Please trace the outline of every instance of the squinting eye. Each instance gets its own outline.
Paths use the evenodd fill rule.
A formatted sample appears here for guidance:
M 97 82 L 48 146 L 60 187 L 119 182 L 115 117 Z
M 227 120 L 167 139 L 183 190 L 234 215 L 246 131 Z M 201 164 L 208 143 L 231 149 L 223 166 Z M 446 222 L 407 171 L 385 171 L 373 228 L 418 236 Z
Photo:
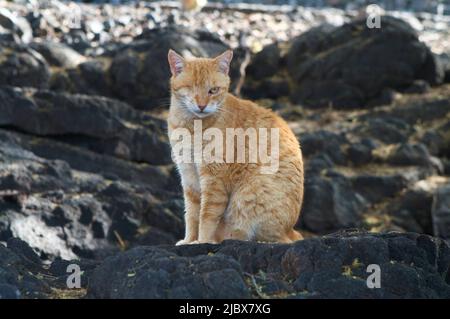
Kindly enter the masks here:
M 214 87 L 210 89 L 208 93 L 211 95 L 218 93 L 219 89 L 218 87 Z
M 188 95 L 189 93 L 189 88 L 185 87 L 183 87 L 175 91 L 176 94 L 181 95 Z

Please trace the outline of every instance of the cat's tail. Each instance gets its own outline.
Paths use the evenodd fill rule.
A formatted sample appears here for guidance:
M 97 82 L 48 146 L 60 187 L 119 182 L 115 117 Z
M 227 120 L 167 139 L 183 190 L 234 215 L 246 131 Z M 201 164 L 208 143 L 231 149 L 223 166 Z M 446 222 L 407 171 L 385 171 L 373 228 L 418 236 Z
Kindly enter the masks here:
M 293 241 L 303 240 L 303 237 L 300 232 L 296 231 L 297 230 L 292 229 L 287 235 L 290 240 Z

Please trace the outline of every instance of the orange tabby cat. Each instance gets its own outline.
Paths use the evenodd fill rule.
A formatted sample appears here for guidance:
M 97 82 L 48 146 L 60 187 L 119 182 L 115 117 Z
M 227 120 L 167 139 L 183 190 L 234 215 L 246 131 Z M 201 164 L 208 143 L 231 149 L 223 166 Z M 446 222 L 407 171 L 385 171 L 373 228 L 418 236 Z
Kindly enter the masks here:
M 243 163 L 226 161 L 224 156 L 222 163 L 176 161 L 181 176 L 185 202 L 185 215 L 186 229 L 185 238 L 176 244 L 215 243 L 228 239 L 251 240 L 273 242 L 289 242 L 302 239 L 301 234 L 293 229 L 299 215 L 303 198 L 303 164 L 299 143 L 287 123 L 271 111 L 246 100 L 242 100 L 228 93 L 230 81 L 228 73 L 233 51 L 227 51 L 214 59 L 200 58 L 185 59 L 170 49 L 168 56 L 171 73 L 171 103 L 168 121 L 169 135 L 173 149 L 178 139 L 174 138 L 174 132 L 180 128 L 194 134 L 196 120 L 201 122 L 202 133 L 211 127 L 224 133 L 229 128 L 279 129 L 278 169 L 271 174 L 261 173 L 262 162 L 250 162 L 249 157 L 245 157 L 248 162 Z M 244 151 L 249 151 L 250 140 L 246 140 Z M 234 150 L 238 152 L 239 143 L 235 143 Z M 275 143 L 267 143 L 267 149 Z M 206 145 L 207 141 L 202 142 L 202 148 Z

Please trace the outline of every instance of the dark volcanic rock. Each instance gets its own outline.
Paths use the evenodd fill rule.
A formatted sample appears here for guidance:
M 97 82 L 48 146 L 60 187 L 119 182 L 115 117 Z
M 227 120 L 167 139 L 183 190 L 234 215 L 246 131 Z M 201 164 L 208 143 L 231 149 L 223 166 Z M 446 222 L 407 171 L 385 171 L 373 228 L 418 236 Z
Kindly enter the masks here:
M 430 88 L 430 86 L 427 81 L 421 80 L 415 80 L 410 87 L 405 90 L 405 93 L 420 94 L 428 92 Z
M 371 118 L 380 124 L 382 120 L 387 123 L 393 128 L 400 131 L 404 139 L 406 133 L 415 131 L 410 127 L 417 124 L 424 125 L 436 120 L 445 118 L 450 109 L 450 100 L 448 97 L 448 89 L 444 86 L 443 95 L 437 94 L 423 98 L 409 99 L 402 103 L 398 103 L 396 107 L 388 109 L 382 109 L 370 111 L 358 117 L 358 121 L 366 121 L 370 122 Z M 377 130 L 373 130 L 374 137 L 384 135 L 390 133 L 381 126 L 380 125 L 381 132 Z M 394 141 L 385 141 L 388 143 L 394 143 Z
M 360 175 L 352 179 L 352 183 L 354 188 L 358 193 L 362 195 L 371 202 L 377 202 L 387 197 L 393 197 L 406 187 L 408 181 L 401 175 L 380 176 L 368 175 Z
M 3 88 L 0 92 L 0 126 L 9 127 L 32 134 L 43 136 L 49 136 L 68 143 L 82 146 L 99 153 L 108 154 L 130 160 L 155 164 L 166 164 L 171 163 L 170 152 L 166 134 L 164 130 L 165 122 L 144 114 L 138 113 L 125 103 L 102 97 L 95 96 L 73 95 L 48 91 L 36 91 L 26 92 L 19 89 Z
M 251 62 L 246 69 L 246 75 L 254 79 L 273 76 L 278 72 L 281 65 L 282 55 L 282 50 L 279 43 L 275 43 L 265 47 L 258 53 L 252 58 Z
M 209 256 L 206 251 L 203 256 L 187 257 L 180 257 L 175 253 L 160 248 L 144 247 L 139 247 L 108 259 L 96 270 L 91 279 L 90 286 L 90 297 L 97 298 L 221 298 L 250 298 L 250 293 L 245 284 L 240 265 L 235 260 L 219 255 Z
M 449 84 L 450 80 L 450 54 L 448 53 L 444 53 L 439 56 L 439 59 L 445 73 L 445 77 L 444 81 Z
M 112 221 L 103 210 L 100 203 L 90 195 L 69 194 L 77 190 L 77 186 L 69 166 L 65 163 L 60 161 L 47 161 L 37 157 L 13 144 L 6 144 L 2 141 L 0 163 L 2 174 L 0 178 L 0 187 L 3 199 L 0 203 L 1 210 L 0 217 L 2 228 L 0 232 L 3 236 L 2 241 L 8 239 L 9 235 L 17 237 L 22 239 L 46 256 L 61 256 L 65 258 L 73 258 L 77 256 L 75 251 L 82 255 L 84 251 L 93 250 L 108 246 L 104 236 L 96 236 L 92 229 L 93 222 L 98 222 L 106 233 Z M 88 222 L 82 223 L 81 218 L 84 211 L 90 211 L 93 216 Z
M 304 201 L 301 216 L 299 220 L 299 225 L 309 230 L 320 233 L 334 231 L 343 228 L 353 227 L 356 226 L 360 218 L 365 202 L 364 198 L 357 194 L 352 187 L 351 181 L 344 176 L 331 172 L 323 176 L 310 176 L 305 179 L 305 190 Z
M 408 88 L 418 79 L 422 79 L 433 85 L 441 83 L 443 79 L 442 70 L 431 52 L 423 43 L 419 42 L 414 30 L 405 22 L 388 16 L 382 16 L 382 28 L 367 28 L 365 19 L 357 20 L 336 29 L 320 27 L 309 31 L 293 40 L 292 46 L 288 55 L 288 69 L 293 81 L 293 85 L 291 97 L 294 101 L 303 103 L 311 107 L 321 107 L 331 105 L 338 108 L 352 108 L 364 106 L 368 101 L 377 97 L 386 88 L 399 89 Z
M 30 44 L 30 47 L 40 53 L 47 61 L 50 65 L 60 67 L 70 68 L 75 67 L 79 64 L 85 60 L 85 58 L 77 52 L 69 47 L 63 44 L 54 42 L 34 42 Z
M 384 208 L 383 213 L 389 215 L 391 220 L 394 225 L 398 226 L 407 231 L 409 231 L 434 235 L 432 217 L 432 203 L 435 191 L 428 187 L 417 187 L 417 186 L 405 191 L 392 201 Z M 420 183 L 425 183 L 427 185 L 425 181 L 421 181 Z
M 251 99 L 270 98 L 272 99 L 284 96 L 288 96 L 290 93 L 290 89 L 289 82 L 286 75 L 282 74 L 285 67 L 285 58 L 287 43 L 275 43 L 267 46 L 253 57 L 246 69 L 246 76 L 244 84 L 241 91 L 243 95 Z
M 77 265 L 83 270 L 80 274 L 81 284 L 81 288 L 86 288 L 89 276 L 98 263 L 88 260 L 65 260 L 57 259 L 48 267 L 44 266 L 39 258 L 29 246 L 26 242 L 16 238 L 9 239 L 6 247 L 0 244 L 0 299 L 20 299 L 51 298 L 60 297 L 57 291 L 64 291 L 69 294 L 74 292 L 80 296 L 85 292 L 79 289 L 68 289 L 67 284 L 67 277 L 73 273 L 68 266 L 72 265 Z
M 388 144 L 393 143 L 398 143 L 407 141 L 409 136 L 415 131 L 408 123 L 399 118 L 393 117 L 385 118 L 371 118 L 367 119 L 364 123 L 359 126 L 355 128 L 355 133 L 363 137 L 367 137 L 374 138 Z
M 48 268 L 44 268 L 38 258 L 27 244 L 17 239 L 9 239 L 7 247 L 0 245 L 0 297 L 5 298 L 22 298 L 51 297 L 56 290 L 67 291 L 68 265 L 75 264 L 81 268 L 81 287 L 87 288 L 87 298 L 302 298 L 450 298 L 450 247 L 445 241 L 429 236 L 412 233 L 384 233 L 378 234 L 348 231 L 286 244 L 268 244 L 252 242 L 226 241 L 219 245 L 155 246 L 140 246 L 111 256 L 102 261 L 56 259 Z M 373 271 L 368 270 L 369 265 L 379 266 L 380 288 L 369 288 L 367 282 Z
M 45 298 L 51 291 L 50 286 L 38 275 L 46 272 L 43 268 L 39 259 L 26 244 L 17 239 L 11 240 L 11 245 L 16 247 L 10 247 L 9 243 L 7 248 L 0 244 L 0 299 L 36 298 Z
M 39 53 L 27 46 L 18 44 L 1 42 L 0 45 L 0 85 L 8 85 L 26 87 L 47 88 L 50 76 L 50 72 L 48 64 L 43 57 Z
M 251 297 L 262 298 L 266 297 L 315 298 L 449 298 L 450 294 L 450 247 L 444 241 L 431 237 L 412 233 L 402 234 L 398 233 L 376 234 L 348 232 L 334 234 L 320 238 L 308 239 L 291 244 L 265 244 L 250 242 L 227 241 L 219 245 L 210 245 L 138 247 L 109 258 L 92 272 L 88 289 L 88 298 L 244 298 Z M 367 280 L 370 273 L 367 267 L 374 264 L 380 267 L 381 288 L 370 289 L 367 285 Z
M 367 143 L 356 143 L 350 146 L 346 151 L 348 159 L 354 164 L 357 165 L 361 165 L 366 164 L 372 161 L 373 157 L 372 154 L 372 150 L 376 148 L 375 147 L 374 142 L 373 144 L 371 140 L 366 140 Z
M 346 156 L 341 146 L 347 143 L 349 143 L 344 134 L 338 134 L 330 131 L 320 130 L 319 131 L 311 132 L 302 134 L 299 138 L 301 145 L 303 155 L 307 157 L 317 154 L 325 154 L 336 164 L 345 164 L 346 160 Z
M 93 95 L 112 96 L 110 84 L 107 71 L 108 67 L 107 62 L 100 59 L 96 59 L 80 63 L 74 68 L 63 69 L 53 73 L 50 84 L 50 89 L 60 92 L 66 92 L 79 93 Z
M 289 83 L 285 78 L 275 77 L 271 79 L 263 79 L 260 81 L 252 83 L 250 80 L 246 80 L 245 85 L 243 86 L 241 91 L 244 96 L 250 99 L 260 99 L 264 98 L 275 99 L 280 97 L 289 95 Z
M 1 7 L 0 10 L 0 27 L 10 31 L 13 36 L 13 40 L 26 43 L 30 41 L 33 37 L 32 30 L 31 26 L 25 18 L 15 14 L 6 8 Z
M 62 151 L 57 154 L 62 154 L 67 150 L 58 143 L 42 139 L 31 138 L 21 134 L 5 133 L 0 131 L 0 241 L 6 241 L 14 236 L 22 239 L 41 254 L 41 258 L 52 258 L 58 256 L 67 259 L 82 257 L 96 258 L 103 255 L 107 251 L 115 249 L 116 244 L 127 245 L 144 232 L 145 225 L 149 225 L 157 229 L 162 234 L 159 243 L 173 243 L 173 236 L 180 239 L 182 231 L 182 207 L 173 204 L 179 196 L 163 189 L 169 177 L 161 170 L 155 167 L 143 168 L 104 157 L 96 156 L 91 152 L 74 147 L 69 147 L 68 162 L 80 165 L 76 171 L 67 162 L 60 159 L 53 160 L 37 156 L 29 150 L 39 150 L 44 157 L 49 155 L 45 150 L 47 144 Z M 113 176 L 114 172 L 122 172 L 125 181 Z
M 432 212 L 432 217 L 434 233 L 435 235 L 445 239 L 450 239 L 450 185 L 446 185 L 446 186 L 439 189 L 437 191 L 433 201 Z
M 7 284 L 0 284 L 0 299 L 19 299 L 20 297 L 20 291 L 14 286 Z
M 386 159 L 387 162 L 394 165 L 415 165 L 435 168 L 438 171 L 442 172 L 443 170 L 442 164 L 438 158 L 433 157 L 429 154 L 428 150 L 425 145 L 421 144 L 400 144 L 392 150 L 389 154 Z

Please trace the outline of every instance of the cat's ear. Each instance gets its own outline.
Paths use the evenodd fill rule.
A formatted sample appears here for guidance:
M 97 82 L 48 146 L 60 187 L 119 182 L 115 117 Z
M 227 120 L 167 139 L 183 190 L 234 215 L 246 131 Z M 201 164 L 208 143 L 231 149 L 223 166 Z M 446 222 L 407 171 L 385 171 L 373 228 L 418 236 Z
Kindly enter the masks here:
M 169 49 L 168 56 L 168 60 L 170 67 L 171 72 L 173 76 L 176 76 L 180 74 L 183 70 L 185 62 L 184 58 L 171 49 Z
M 228 75 L 230 67 L 230 64 L 233 56 L 233 52 L 232 50 L 228 50 L 226 51 L 214 59 L 217 63 L 219 68 L 219 71 L 227 75 Z

